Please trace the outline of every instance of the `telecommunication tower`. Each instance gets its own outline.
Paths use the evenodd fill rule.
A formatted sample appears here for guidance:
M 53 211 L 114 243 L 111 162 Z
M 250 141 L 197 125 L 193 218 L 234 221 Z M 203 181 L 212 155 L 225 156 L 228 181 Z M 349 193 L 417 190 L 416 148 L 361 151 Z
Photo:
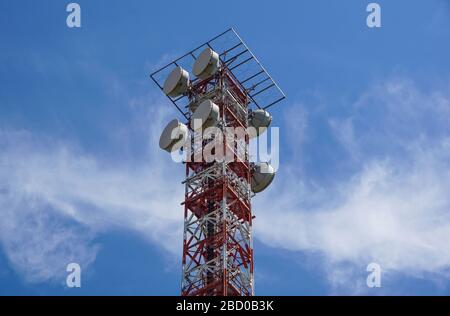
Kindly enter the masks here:
M 159 146 L 170 153 L 184 148 L 187 158 L 185 164 L 186 170 L 184 208 L 184 224 L 181 295 L 186 296 L 254 296 L 254 271 L 252 229 L 253 214 L 251 204 L 251 197 L 268 187 L 276 174 L 268 163 L 250 163 L 249 139 L 259 136 L 270 125 L 272 118 L 266 109 L 285 99 L 285 95 L 233 28 L 231 28 L 151 74 L 153 80 L 180 112 L 185 123 L 175 119 L 168 124 L 162 133 Z M 206 147 L 213 142 L 223 146 L 223 150 L 230 153 L 233 159 L 208 161 L 202 154 Z M 256 128 L 256 132 L 246 134 L 241 142 L 233 142 L 227 129 L 231 128 L 248 130 L 249 126 Z M 204 135 L 208 127 L 216 127 L 222 134 Z M 191 69 L 195 77 L 191 79 L 187 69 Z

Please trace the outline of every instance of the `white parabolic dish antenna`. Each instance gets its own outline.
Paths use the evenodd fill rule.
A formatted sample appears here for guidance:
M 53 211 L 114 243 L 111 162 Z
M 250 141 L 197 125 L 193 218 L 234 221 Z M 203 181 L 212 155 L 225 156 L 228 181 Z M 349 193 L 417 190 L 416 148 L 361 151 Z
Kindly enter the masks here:
M 193 71 L 194 75 L 201 79 L 205 79 L 215 74 L 218 69 L 220 65 L 220 59 L 218 54 L 210 48 L 208 46 L 199 56 L 196 60 L 193 67 Z
M 272 182 L 275 176 L 275 171 L 271 165 L 265 162 L 261 163 L 256 163 L 252 174 L 251 183 L 251 188 L 254 193 L 258 193 L 266 189 Z
M 176 119 L 170 121 L 163 131 L 160 138 L 159 144 L 160 148 L 168 152 L 172 152 L 177 150 L 181 148 L 186 142 L 189 134 L 187 126 Z
M 264 133 L 271 123 L 272 121 L 272 116 L 267 111 L 262 109 L 258 109 L 258 110 L 253 111 L 249 119 L 249 126 L 254 128 L 255 129 L 256 129 L 256 136 L 255 134 L 255 130 L 252 129 L 249 130 L 249 134 L 250 138 L 253 138 L 260 135 L 260 134 Z
M 200 103 L 191 117 L 191 121 L 190 125 L 193 130 L 198 130 L 201 128 L 205 129 L 209 127 L 214 126 L 218 122 L 220 113 L 219 112 L 219 106 L 215 104 L 215 103 L 208 99 Z
M 163 90 L 165 94 L 171 97 L 176 97 L 183 94 L 188 91 L 189 83 L 189 73 L 185 70 L 182 67 L 178 66 L 170 73 L 163 85 Z

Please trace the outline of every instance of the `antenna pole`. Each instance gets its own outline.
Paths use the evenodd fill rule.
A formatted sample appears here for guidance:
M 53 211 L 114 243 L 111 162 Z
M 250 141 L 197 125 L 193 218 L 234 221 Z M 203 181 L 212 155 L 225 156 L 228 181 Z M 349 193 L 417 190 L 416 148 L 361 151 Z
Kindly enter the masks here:
M 252 228 L 253 219 L 251 201 L 253 195 L 265 189 L 272 181 L 275 171 L 261 173 L 259 164 L 249 164 L 249 126 L 263 125 L 266 129 L 272 119 L 265 109 L 276 104 L 285 98 L 284 93 L 239 36 L 234 29 L 231 28 L 151 74 L 151 78 L 186 119 L 186 124 L 173 120 L 162 133 L 159 147 L 169 152 L 179 149 L 171 135 L 173 125 L 190 143 L 190 149 L 187 153 L 184 206 L 184 222 L 181 295 L 186 296 L 254 296 L 254 266 Z M 192 117 L 198 115 L 202 117 L 208 106 L 212 106 L 204 125 L 211 119 L 220 132 L 211 136 L 202 135 L 202 130 L 196 131 L 191 124 Z M 217 150 L 217 145 L 222 147 L 223 159 L 204 160 L 205 148 Z M 195 61 L 193 71 L 196 78 L 191 81 L 188 74 L 180 65 L 188 65 Z M 166 76 L 170 73 L 163 85 L 161 79 Z M 236 137 L 240 130 L 245 136 Z M 200 49 L 204 49 L 202 53 L 198 55 Z
M 248 127 L 248 95 L 235 83 L 228 69 L 224 68 L 217 75 L 216 80 L 218 87 L 211 89 L 215 93 L 207 95 L 220 107 L 221 118 L 218 125 L 222 132 L 223 153 L 232 149 L 233 159 L 229 162 L 225 161 L 209 163 L 203 162 L 186 162 L 187 171 L 185 205 L 182 284 L 182 296 L 250 296 L 254 294 L 253 283 L 253 252 L 251 240 L 252 214 L 251 209 L 250 164 L 248 160 L 248 138 L 246 139 L 244 161 L 238 159 L 237 146 L 228 142 L 226 134 L 226 127 Z M 203 150 L 210 141 L 218 141 L 215 139 L 203 140 L 203 146 L 198 150 Z M 195 93 L 191 96 L 191 101 L 198 100 L 203 96 Z M 192 91 L 204 91 L 203 87 L 197 85 Z

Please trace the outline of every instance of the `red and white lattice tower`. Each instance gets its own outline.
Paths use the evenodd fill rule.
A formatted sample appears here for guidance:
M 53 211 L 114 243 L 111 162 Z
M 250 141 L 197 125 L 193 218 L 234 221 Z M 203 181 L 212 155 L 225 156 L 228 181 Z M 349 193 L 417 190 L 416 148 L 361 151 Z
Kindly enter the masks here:
M 228 134 L 229 127 L 245 130 L 249 127 L 252 108 L 265 109 L 285 98 L 282 92 L 234 30 L 230 29 L 199 47 L 152 74 L 152 78 L 169 97 L 186 119 L 185 127 L 189 126 L 191 149 L 187 154 L 191 157 L 185 163 L 186 169 L 184 211 L 184 224 L 181 291 L 183 296 L 250 296 L 254 294 L 254 270 L 252 232 L 252 223 L 253 217 L 251 203 L 252 193 L 252 167 L 249 154 L 249 135 L 245 136 L 244 141 L 236 142 Z M 186 91 L 179 96 L 169 94 L 160 82 L 162 75 L 158 78 L 158 74 L 175 67 L 180 68 L 183 61 L 190 58 L 194 61 L 199 57 L 197 52 L 205 48 L 215 51 L 220 58 L 219 68 L 210 76 L 201 76 L 192 81 L 186 86 Z M 201 132 L 192 128 L 193 111 L 205 100 L 213 102 L 218 108 L 218 116 L 214 125 L 222 131 L 221 137 L 202 137 Z M 204 158 L 199 160 L 205 148 L 211 141 L 224 147 L 222 151 L 232 155 L 232 159 L 208 162 Z M 273 90 L 280 93 L 275 99 L 258 100 L 257 97 Z M 222 42 L 225 35 L 230 35 L 236 42 L 228 42 L 221 48 L 216 42 Z M 256 65 L 249 72 L 240 73 L 241 68 L 250 62 Z
M 184 227 L 182 295 L 216 295 L 220 296 L 235 295 L 253 296 L 253 267 L 251 192 L 251 172 L 248 153 L 248 137 L 244 145 L 245 155 L 238 155 L 236 142 L 227 142 L 225 127 L 232 127 L 246 129 L 248 125 L 248 95 L 225 66 L 218 73 L 214 79 L 214 86 L 208 96 L 220 108 L 220 118 L 217 125 L 222 131 L 224 149 L 234 153 L 232 162 L 186 162 L 186 190 L 184 206 Z M 204 93 L 211 81 L 207 79 L 193 85 L 191 100 L 204 99 Z M 197 150 L 202 152 L 208 140 L 203 140 L 203 146 L 194 149 L 192 154 L 195 155 Z

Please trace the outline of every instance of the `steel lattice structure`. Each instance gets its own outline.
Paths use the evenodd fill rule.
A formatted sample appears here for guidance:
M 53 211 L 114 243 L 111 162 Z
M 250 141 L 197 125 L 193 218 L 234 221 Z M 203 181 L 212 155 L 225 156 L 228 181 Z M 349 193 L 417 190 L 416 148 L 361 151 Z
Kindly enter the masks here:
M 222 132 L 221 140 L 214 137 L 204 138 L 199 143 L 195 140 L 202 135 L 192 130 L 190 159 L 185 163 L 186 170 L 184 210 L 184 226 L 181 294 L 185 296 L 254 296 L 254 270 L 252 232 L 251 181 L 251 166 L 249 160 L 249 136 L 242 142 L 234 142 L 234 135 L 228 135 L 227 127 L 247 129 L 249 113 L 253 108 L 268 108 L 286 97 L 234 30 L 230 29 L 155 72 L 150 76 L 162 90 L 161 80 L 171 68 L 181 65 L 186 67 L 186 60 L 195 61 L 198 51 L 205 47 L 209 47 L 220 54 L 221 69 L 213 76 L 203 80 L 197 79 L 193 81 L 189 93 L 177 98 L 169 98 L 183 115 L 189 124 L 191 117 L 191 106 L 205 99 L 210 99 L 220 107 L 220 118 L 217 126 Z M 233 159 L 228 160 L 208 162 L 203 159 L 196 159 L 210 142 L 219 142 L 224 150 L 232 153 Z

